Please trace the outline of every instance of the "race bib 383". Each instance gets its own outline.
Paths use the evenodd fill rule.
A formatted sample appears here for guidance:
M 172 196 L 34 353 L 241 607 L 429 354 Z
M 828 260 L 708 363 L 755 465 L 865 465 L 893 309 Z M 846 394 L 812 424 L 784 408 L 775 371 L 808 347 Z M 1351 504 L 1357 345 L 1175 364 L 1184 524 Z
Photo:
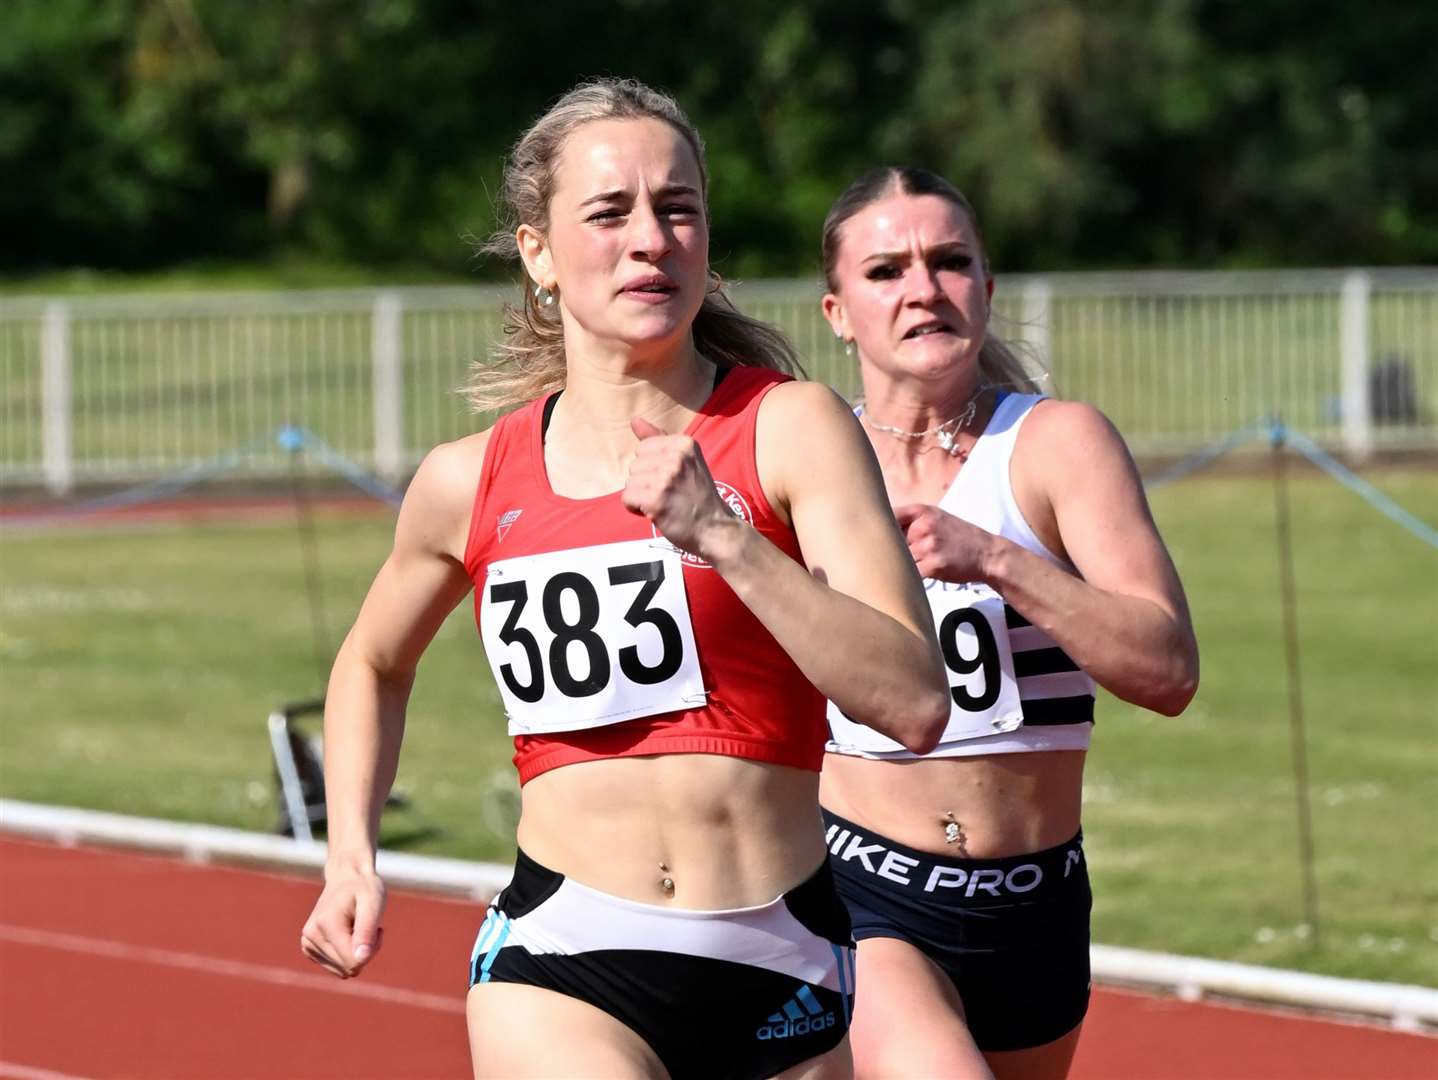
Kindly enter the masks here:
M 489 563 L 481 600 L 481 636 L 504 702 L 510 735 L 581 730 L 703 705 L 705 699 L 679 553 L 661 541 L 646 539 L 568 549 Z

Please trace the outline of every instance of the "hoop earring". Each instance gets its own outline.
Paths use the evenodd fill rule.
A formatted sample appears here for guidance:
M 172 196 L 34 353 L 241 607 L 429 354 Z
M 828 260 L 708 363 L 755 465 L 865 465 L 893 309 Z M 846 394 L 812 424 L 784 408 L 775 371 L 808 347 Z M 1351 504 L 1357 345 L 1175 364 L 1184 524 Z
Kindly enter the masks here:
M 555 301 L 555 296 L 552 290 L 543 286 L 536 284 L 534 290 L 534 295 L 538 304 L 542 307 L 548 307 L 553 305 Z
M 853 339 L 845 339 L 844 344 L 844 351 L 847 357 L 851 359 L 856 358 L 857 352 L 855 343 Z

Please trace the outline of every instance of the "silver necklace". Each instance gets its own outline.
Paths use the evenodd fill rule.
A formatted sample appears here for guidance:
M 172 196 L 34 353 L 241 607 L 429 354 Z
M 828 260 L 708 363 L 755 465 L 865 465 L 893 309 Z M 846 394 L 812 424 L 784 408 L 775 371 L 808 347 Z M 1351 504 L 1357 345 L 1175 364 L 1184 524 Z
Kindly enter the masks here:
M 961 452 L 958 442 L 958 435 L 976 416 L 978 397 L 991 387 L 981 383 L 959 414 L 952 418 L 934 427 L 921 431 L 914 432 L 881 423 L 873 419 L 865 409 L 863 415 L 865 420 L 873 429 L 902 439 L 913 440 L 934 436 L 939 447 L 951 456 L 958 456 Z

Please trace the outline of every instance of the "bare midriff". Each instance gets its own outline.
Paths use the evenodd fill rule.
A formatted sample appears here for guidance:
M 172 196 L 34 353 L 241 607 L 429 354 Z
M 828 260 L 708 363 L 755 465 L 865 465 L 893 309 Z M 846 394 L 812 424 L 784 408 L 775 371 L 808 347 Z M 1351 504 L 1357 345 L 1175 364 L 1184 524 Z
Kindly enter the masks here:
M 628 899 L 695 910 L 714 910 L 756 906 L 770 902 L 811 876 L 826 856 L 818 807 L 818 774 L 813 771 L 712 754 L 671 754 L 659 756 L 619 758 L 566 765 L 541 774 L 524 785 L 517 844 L 533 860 L 582 884 Z
M 903 845 L 938 855 L 980 859 L 1032 853 L 1062 844 L 1076 835 L 1080 824 L 1084 751 L 1050 751 L 902 761 L 879 761 L 831 753 L 826 755 L 819 798 L 827 810 Z

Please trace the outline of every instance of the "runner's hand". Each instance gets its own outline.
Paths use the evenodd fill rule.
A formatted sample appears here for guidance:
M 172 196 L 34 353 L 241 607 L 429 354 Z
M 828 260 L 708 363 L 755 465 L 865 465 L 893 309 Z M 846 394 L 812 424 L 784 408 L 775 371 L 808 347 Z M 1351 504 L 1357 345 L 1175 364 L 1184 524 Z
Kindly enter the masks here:
M 985 567 L 999 538 L 987 531 L 931 505 L 910 504 L 894 508 L 895 516 L 904 533 L 909 550 L 922 577 L 958 583 L 986 580 Z
M 379 951 L 383 940 L 382 920 L 386 897 L 384 883 L 372 873 L 347 872 L 327 880 L 321 895 L 302 930 L 301 949 L 307 957 L 341 979 L 357 976 Z
M 698 444 L 688 436 L 668 435 L 647 420 L 636 418 L 631 421 L 632 430 L 640 440 L 622 495 L 624 505 L 633 512 L 647 515 L 669 543 L 702 558 L 706 553 L 705 540 L 714 526 L 732 525 L 735 518 L 718 494 Z

